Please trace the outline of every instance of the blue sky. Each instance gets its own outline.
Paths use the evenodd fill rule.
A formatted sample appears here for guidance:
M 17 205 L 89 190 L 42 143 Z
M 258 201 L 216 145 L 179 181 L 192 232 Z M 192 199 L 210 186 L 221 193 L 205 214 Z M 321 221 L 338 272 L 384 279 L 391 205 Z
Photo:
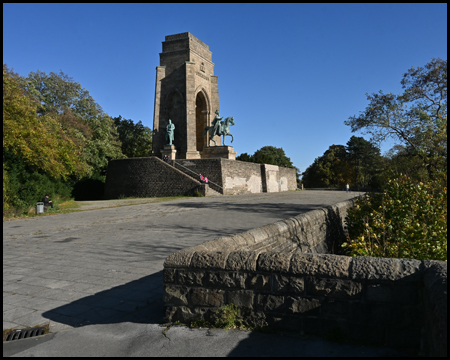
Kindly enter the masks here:
M 363 136 L 360 132 L 353 135 L 344 121 L 364 110 L 368 103 L 365 94 L 379 91 L 401 93 L 400 79 L 409 68 L 423 66 L 433 58 L 447 59 L 447 4 L 3 4 L 3 62 L 23 77 L 38 69 L 47 73 L 63 71 L 86 89 L 107 114 L 139 121 L 153 129 L 153 115 L 156 69 L 165 36 L 189 31 L 209 46 L 218 79 L 221 117 L 234 116 L 236 123 L 230 130 L 235 139 L 233 145 L 238 154 L 245 152 L 251 154 L 265 145 L 281 147 L 302 172 L 333 144 L 345 145 L 352 135 Z M 392 143 L 381 145 L 382 152 L 388 151 Z

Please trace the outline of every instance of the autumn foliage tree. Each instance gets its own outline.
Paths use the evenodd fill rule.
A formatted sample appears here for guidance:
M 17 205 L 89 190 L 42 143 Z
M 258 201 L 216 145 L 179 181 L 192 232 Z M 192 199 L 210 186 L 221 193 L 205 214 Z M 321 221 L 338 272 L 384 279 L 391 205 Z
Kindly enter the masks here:
M 53 188 L 57 187 L 62 194 L 66 189 L 66 195 L 71 195 L 61 181 L 67 180 L 71 175 L 79 177 L 87 173 L 87 168 L 80 158 L 81 150 L 67 135 L 53 116 L 39 116 L 37 110 L 40 104 L 29 94 L 24 80 L 4 65 L 3 70 L 3 208 L 4 214 L 10 210 L 27 208 L 31 202 L 36 200 L 36 193 L 33 201 L 31 192 L 42 192 L 52 190 L 50 178 L 55 180 Z
M 52 72 L 48 74 L 40 71 L 30 73 L 26 79 L 26 84 L 29 94 L 39 103 L 38 116 L 50 116 L 58 122 L 68 138 L 73 142 L 77 143 L 81 151 L 81 159 L 86 165 L 90 175 L 104 172 L 109 160 L 123 157 L 116 127 L 112 118 L 105 113 L 100 105 L 96 103 L 87 90 L 82 88 L 80 84 L 62 72 L 58 74 Z
M 81 151 L 67 135 L 55 117 L 48 114 L 39 116 L 37 111 L 40 104 L 28 92 L 25 81 L 11 71 L 4 64 L 3 69 L 3 151 L 12 153 L 18 156 L 31 167 L 51 174 L 55 177 L 67 178 L 70 174 L 83 175 L 87 169 L 80 160 Z
M 31 73 L 25 78 L 16 74 L 4 64 L 3 69 L 3 211 L 19 213 L 34 205 L 48 191 L 52 197 L 57 194 L 64 198 L 70 197 L 73 185 L 81 179 L 102 176 L 110 159 L 123 157 L 121 146 L 113 120 L 102 110 L 85 89 L 62 72 L 46 74 L 40 71 Z
M 348 240 L 343 246 L 351 256 L 367 256 L 401 258 L 447 260 L 447 188 L 439 186 L 438 182 L 432 181 L 427 183 L 417 182 L 405 175 L 401 175 L 387 181 L 382 193 L 370 193 L 358 199 L 353 208 L 349 209 L 346 221 L 349 233 Z

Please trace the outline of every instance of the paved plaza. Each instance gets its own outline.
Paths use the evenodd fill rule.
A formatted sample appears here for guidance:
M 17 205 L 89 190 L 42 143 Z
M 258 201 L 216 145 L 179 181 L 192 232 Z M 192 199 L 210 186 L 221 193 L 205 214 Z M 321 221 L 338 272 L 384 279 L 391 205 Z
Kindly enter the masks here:
M 109 330 L 136 325 L 136 329 L 156 329 L 163 320 L 163 279 L 162 274 L 164 259 L 175 251 L 223 236 L 231 235 L 351 198 L 359 194 L 336 191 L 296 191 L 283 193 L 272 193 L 206 198 L 188 198 L 163 202 L 81 211 L 72 213 L 15 220 L 3 222 L 3 329 L 49 324 L 53 336 L 63 337 L 67 331 L 59 331 L 89 325 L 90 331 L 107 324 Z M 12 342 L 25 344 L 30 339 Z M 69 331 L 76 335 L 79 329 Z
M 57 215 L 29 218 L 3 222 L 3 328 L 21 328 L 50 322 L 51 331 L 91 324 L 103 324 L 120 322 L 161 323 L 163 315 L 162 290 L 163 286 L 162 275 L 164 259 L 173 252 L 220 237 L 238 233 L 354 197 L 355 193 L 323 191 L 297 191 L 291 192 L 205 198 L 192 198 L 163 202 L 102 209 Z

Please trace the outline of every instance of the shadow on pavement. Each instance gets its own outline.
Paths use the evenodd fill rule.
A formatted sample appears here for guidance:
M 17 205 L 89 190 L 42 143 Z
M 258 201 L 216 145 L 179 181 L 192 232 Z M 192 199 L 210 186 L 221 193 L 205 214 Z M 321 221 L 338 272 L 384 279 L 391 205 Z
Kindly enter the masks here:
M 163 299 L 163 273 L 162 270 L 156 273 L 139 279 L 74 301 L 66 305 L 61 306 L 45 312 L 41 315 L 52 321 L 75 327 L 96 324 L 110 324 L 122 322 L 147 323 L 154 323 L 159 324 L 163 319 L 164 314 Z
M 328 341 L 318 337 L 305 336 L 301 336 L 293 334 L 266 334 L 255 332 L 250 332 L 247 338 L 239 342 L 237 346 L 230 351 L 227 357 L 244 357 L 248 356 L 257 357 L 353 357 L 404 357 L 406 354 L 390 348 L 341 343 Z
M 210 202 L 182 202 L 178 203 L 163 204 L 165 206 L 176 206 L 182 208 L 199 208 L 238 212 L 252 213 L 262 215 L 266 214 L 271 215 L 276 212 L 287 218 L 296 216 L 302 213 L 322 208 L 328 205 L 326 204 L 306 204 L 302 205 L 298 204 L 280 203 L 238 203 L 216 202 L 218 203 Z

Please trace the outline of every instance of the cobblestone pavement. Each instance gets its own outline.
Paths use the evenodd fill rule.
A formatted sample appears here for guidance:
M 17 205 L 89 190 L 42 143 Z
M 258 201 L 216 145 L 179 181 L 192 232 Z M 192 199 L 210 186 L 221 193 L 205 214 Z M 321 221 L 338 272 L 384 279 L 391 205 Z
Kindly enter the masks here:
M 162 272 L 164 259 L 175 251 L 210 240 L 244 231 L 354 197 L 359 194 L 334 191 L 296 191 L 281 193 L 270 193 L 208 198 L 194 198 L 76 212 L 72 213 L 15 220 L 3 222 L 3 329 L 20 328 L 50 323 L 51 332 L 91 324 L 111 324 L 124 322 L 154 324 L 161 323 L 163 316 L 163 285 Z

